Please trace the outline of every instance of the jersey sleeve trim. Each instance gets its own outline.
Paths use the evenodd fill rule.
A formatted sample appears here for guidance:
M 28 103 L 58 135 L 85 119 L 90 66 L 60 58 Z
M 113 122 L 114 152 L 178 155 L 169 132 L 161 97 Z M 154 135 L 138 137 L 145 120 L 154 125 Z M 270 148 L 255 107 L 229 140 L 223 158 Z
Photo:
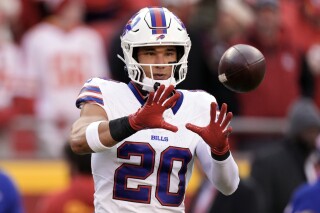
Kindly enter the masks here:
M 79 109 L 83 103 L 96 103 L 103 106 L 104 104 L 104 103 L 101 91 L 99 87 L 98 86 L 86 85 L 81 89 L 81 90 L 78 97 L 76 101 L 76 105 Z

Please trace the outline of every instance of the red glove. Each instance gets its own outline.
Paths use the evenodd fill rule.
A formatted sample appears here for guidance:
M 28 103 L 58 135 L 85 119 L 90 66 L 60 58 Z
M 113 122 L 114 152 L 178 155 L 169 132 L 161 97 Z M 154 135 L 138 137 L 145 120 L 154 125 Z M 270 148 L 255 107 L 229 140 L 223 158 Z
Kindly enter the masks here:
M 203 138 L 203 139 L 211 148 L 211 150 L 214 154 L 219 155 L 223 155 L 229 151 L 228 135 L 232 132 L 232 127 L 230 126 L 226 129 L 225 129 L 231 120 L 233 116 L 232 112 L 228 112 L 226 115 L 227 109 L 227 104 L 223 103 L 220 113 L 216 122 L 216 112 L 217 104 L 215 103 L 211 103 L 211 119 L 209 125 L 205 127 L 201 127 L 188 123 L 186 124 L 186 128 L 194 132 Z
M 175 102 L 179 99 L 180 95 L 179 93 L 176 93 L 168 99 L 168 98 L 173 91 L 175 86 L 170 85 L 166 90 L 164 85 L 161 85 L 156 92 L 150 92 L 147 101 L 143 107 L 138 110 L 135 114 L 129 116 L 129 121 L 130 125 L 134 130 L 138 131 L 143 129 L 156 128 L 163 128 L 175 132 L 179 131 L 177 127 L 168 123 L 164 121 L 163 116 L 163 112 L 167 109 L 172 107 Z

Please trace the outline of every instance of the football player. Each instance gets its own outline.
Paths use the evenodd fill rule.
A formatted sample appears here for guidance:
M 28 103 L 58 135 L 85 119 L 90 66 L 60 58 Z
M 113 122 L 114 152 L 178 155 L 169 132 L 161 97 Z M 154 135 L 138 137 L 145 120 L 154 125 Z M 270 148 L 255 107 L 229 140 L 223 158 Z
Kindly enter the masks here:
M 35 114 L 37 121 L 37 135 L 39 148 L 41 156 L 56 158 L 61 157 L 61 152 L 72 123 L 78 116 L 78 111 L 74 106 L 73 101 L 65 101 L 74 99 L 78 94 L 78 88 L 82 86 L 87 79 L 97 76 L 102 77 L 109 77 L 108 66 L 106 62 L 103 48 L 104 44 L 102 37 L 94 30 L 84 24 L 82 18 L 85 12 L 85 2 L 82 0 L 51 0 L 43 2 L 50 13 L 50 15 L 33 27 L 23 36 L 22 43 L 22 47 L 25 64 L 25 72 L 34 85 L 37 85 L 34 91 L 33 97 L 35 98 Z
M 187 59 L 191 44 L 189 37 L 183 24 L 179 18 L 165 8 L 143 8 L 129 20 L 121 36 L 121 44 L 123 51 L 126 68 L 131 81 L 128 85 L 123 83 L 94 78 L 87 81 L 84 85 L 75 104 L 81 109 L 81 116 L 73 125 L 70 137 L 70 144 L 75 153 L 92 153 L 92 169 L 95 185 L 95 212 L 185 212 L 184 203 L 185 193 L 193 168 L 195 157 L 198 157 L 207 176 L 217 189 L 227 195 L 232 194 L 237 188 L 239 181 L 238 168 L 229 150 L 228 137 L 232 130 L 229 123 L 232 118 L 232 113 L 227 111 L 227 105 L 223 104 L 219 113 L 217 109 L 218 105 L 214 97 L 203 91 L 175 90 L 175 86 L 185 79 L 187 72 Z

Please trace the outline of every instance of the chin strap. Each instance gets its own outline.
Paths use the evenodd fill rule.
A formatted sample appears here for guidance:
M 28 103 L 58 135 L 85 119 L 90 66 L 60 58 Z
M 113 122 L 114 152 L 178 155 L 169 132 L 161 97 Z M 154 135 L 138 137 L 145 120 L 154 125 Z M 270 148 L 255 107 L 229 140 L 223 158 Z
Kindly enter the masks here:
M 157 91 L 158 87 L 159 89 L 160 83 L 158 82 L 156 82 L 153 87 L 154 91 Z
M 142 89 L 149 92 L 153 92 L 156 91 L 156 87 L 157 89 L 160 85 L 164 85 L 166 87 L 170 87 L 168 86 L 173 85 L 175 88 L 176 83 L 176 79 L 175 81 L 174 77 L 171 77 L 166 80 L 154 80 L 150 78 L 146 77 L 144 77 L 144 79 L 142 81 Z

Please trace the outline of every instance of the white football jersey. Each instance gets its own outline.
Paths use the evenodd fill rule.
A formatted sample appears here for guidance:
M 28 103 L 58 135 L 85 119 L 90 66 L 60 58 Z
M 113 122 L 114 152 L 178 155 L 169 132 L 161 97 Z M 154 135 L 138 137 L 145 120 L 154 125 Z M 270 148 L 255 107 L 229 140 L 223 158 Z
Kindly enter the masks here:
M 52 121 L 56 120 L 63 119 L 73 122 L 78 116 L 78 112 L 74 107 L 74 99 L 78 94 L 78 90 L 87 79 L 95 77 L 109 77 L 106 58 L 104 52 L 104 44 L 102 39 L 96 31 L 84 26 L 79 26 L 67 32 L 52 24 L 44 22 L 37 25 L 33 28 L 24 36 L 22 45 L 25 59 L 25 75 L 30 75 L 37 87 L 35 96 L 37 105 L 36 113 L 38 118 L 42 120 L 48 120 Z
M 95 183 L 95 213 L 116 212 L 185 212 L 184 204 L 185 192 L 192 172 L 195 156 L 201 151 L 201 161 L 207 173 L 212 169 L 209 165 L 212 160 L 209 146 L 205 144 L 201 137 L 185 128 L 185 124 L 189 122 L 201 126 L 207 126 L 210 120 L 210 103 L 216 101 L 213 96 L 203 91 L 197 91 L 177 90 L 181 95 L 174 107 L 165 111 L 163 115 L 166 121 L 177 126 L 179 130 L 175 133 L 162 129 L 145 129 L 137 132 L 106 151 L 92 154 L 92 170 Z M 92 103 L 97 104 L 105 110 L 109 120 L 115 119 L 135 113 L 144 103 L 143 97 L 133 83 L 127 84 L 95 78 L 87 81 L 81 91 L 76 103 L 79 108 L 85 103 Z

